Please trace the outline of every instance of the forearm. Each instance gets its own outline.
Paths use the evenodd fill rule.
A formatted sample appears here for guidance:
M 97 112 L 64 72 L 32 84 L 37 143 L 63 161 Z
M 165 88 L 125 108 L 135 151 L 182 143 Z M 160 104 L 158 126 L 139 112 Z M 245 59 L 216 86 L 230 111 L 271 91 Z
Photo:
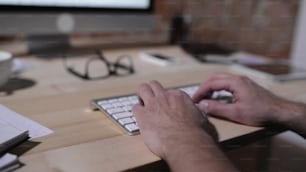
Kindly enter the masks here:
M 217 146 L 210 136 L 204 132 L 193 132 L 189 136 L 189 138 L 180 139 L 178 140 L 179 144 L 176 144 L 168 147 L 167 154 L 165 159 L 170 167 L 171 171 L 177 172 L 181 171 L 185 172 L 186 171 L 212 171 L 216 172 L 220 171 L 236 171 L 235 169 L 225 155 L 221 151 Z
M 277 119 L 280 124 L 297 133 L 305 138 L 306 138 L 306 104 L 293 102 L 289 101 L 285 101 L 287 102 L 283 103 L 282 108 L 280 108 L 279 115 L 278 119 Z

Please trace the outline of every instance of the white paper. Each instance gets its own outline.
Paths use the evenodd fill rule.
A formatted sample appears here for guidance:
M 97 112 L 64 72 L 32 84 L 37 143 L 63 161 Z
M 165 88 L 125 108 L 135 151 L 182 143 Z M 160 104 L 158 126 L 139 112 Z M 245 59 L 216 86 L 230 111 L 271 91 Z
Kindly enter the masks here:
M 0 158 L 0 169 L 9 164 L 17 160 L 17 156 L 9 153 L 7 153 L 1 157 Z
M 0 129 L 1 133 L 0 138 L 0 143 L 11 136 L 16 136 L 16 134 L 21 133 L 25 131 L 29 131 L 29 135 L 30 139 L 32 139 L 48 135 L 52 133 L 53 133 L 53 131 L 43 126 L 38 123 L 27 118 L 19 114 L 0 104 Z
M 0 138 L 0 144 L 1 144 L 15 137 L 16 136 L 20 135 L 20 134 L 24 132 L 20 130 L 10 126 L 11 125 L 4 123 L 6 122 L 0 121 L 0 129 L 1 133 Z

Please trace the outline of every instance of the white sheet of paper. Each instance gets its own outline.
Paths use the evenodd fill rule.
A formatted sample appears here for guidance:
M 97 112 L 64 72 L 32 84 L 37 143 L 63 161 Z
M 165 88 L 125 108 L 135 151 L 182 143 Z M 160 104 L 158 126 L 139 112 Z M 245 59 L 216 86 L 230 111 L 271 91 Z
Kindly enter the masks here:
M 0 129 L 1 133 L 0 138 L 0 143 L 1 143 L 5 140 L 21 133 L 25 131 L 29 131 L 29 135 L 30 139 L 32 139 L 48 135 L 53 133 L 53 131 L 43 126 L 38 123 L 27 118 L 19 114 L 0 104 Z
M 7 153 L 1 157 L 0 158 L 0 168 L 1 168 L 17 160 L 17 156 L 9 153 Z

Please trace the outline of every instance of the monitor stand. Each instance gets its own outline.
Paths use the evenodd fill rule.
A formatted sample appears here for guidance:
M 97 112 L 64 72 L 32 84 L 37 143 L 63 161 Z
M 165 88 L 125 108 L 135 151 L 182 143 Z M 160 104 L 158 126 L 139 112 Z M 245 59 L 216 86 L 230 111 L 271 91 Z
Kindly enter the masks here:
M 36 55 L 40 57 L 48 57 L 62 55 L 68 52 L 71 48 L 69 40 L 69 35 L 63 35 L 57 34 L 59 35 L 42 35 L 28 36 L 27 39 L 27 45 L 29 53 L 32 54 Z

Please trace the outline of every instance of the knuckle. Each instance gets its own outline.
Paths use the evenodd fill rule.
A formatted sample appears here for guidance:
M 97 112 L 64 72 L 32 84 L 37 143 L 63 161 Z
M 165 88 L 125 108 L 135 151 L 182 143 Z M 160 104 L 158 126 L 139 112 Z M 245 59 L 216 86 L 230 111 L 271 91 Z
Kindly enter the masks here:
M 138 88 L 139 91 L 144 91 L 146 87 L 146 84 L 140 84 Z
M 234 80 L 238 83 L 245 83 L 249 82 L 250 79 L 246 76 L 242 75 L 236 75 L 238 76 L 234 76 L 233 80 Z
M 183 91 L 179 90 L 174 90 L 174 95 L 178 97 L 184 96 L 183 95 Z
M 169 90 L 167 93 L 167 97 L 170 99 L 175 99 L 179 97 L 180 97 L 181 93 L 179 90 Z
M 239 79 L 242 81 L 248 81 L 249 79 L 247 76 L 241 75 L 240 74 Z
M 213 80 L 217 78 L 220 74 L 216 73 L 213 73 L 213 74 L 209 76 L 207 80 Z
M 158 81 L 154 80 L 152 80 L 148 83 L 153 84 L 158 84 Z

